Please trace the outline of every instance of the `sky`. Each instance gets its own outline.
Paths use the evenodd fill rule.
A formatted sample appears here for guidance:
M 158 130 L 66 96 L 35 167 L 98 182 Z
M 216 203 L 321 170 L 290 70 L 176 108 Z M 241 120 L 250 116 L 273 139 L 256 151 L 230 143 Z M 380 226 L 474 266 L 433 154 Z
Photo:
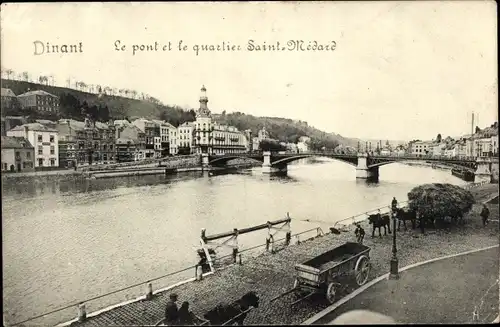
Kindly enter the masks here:
M 497 121 L 498 102 L 496 3 L 492 1 L 416 2 L 379 2 L 243 3 L 33 3 L 1 4 L 1 68 L 29 72 L 31 76 L 54 75 L 57 85 L 65 86 L 67 77 L 90 84 L 132 89 L 152 95 L 166 104 L 197 108 L 201 85 L 206 85 L 210 108 L 214 113 L 238 111 L 258 116 L 277 116 L 306 121 L 312 126 L 348 137 L 397 140 L 432 139 L 438 134 L 456 136 L 470 133 L 472 112 L 477 113 L 481 128 Z M 316 41 L 320 44 L 336 44 L 334 51 L 247 51 L 248 40 L 254 40 L 254 44 L 286 44 L 290 40 Z M 82 43 L 83 53 L 47 53 L 35 55 L 34 41 L 60 45 Z M 241 51 L 201 51 L 196 55 L 193 45 L 223 45 L 240 45 Z M 156 40 L 160 45 L 159 51 L 142 51 L 132 54 L 133 45 L 154 44 Z M 163 51 L 162 46 L 172 41 L 172 51 Z M 176 47 L 181 39 L 187 50 L 180 50 Z

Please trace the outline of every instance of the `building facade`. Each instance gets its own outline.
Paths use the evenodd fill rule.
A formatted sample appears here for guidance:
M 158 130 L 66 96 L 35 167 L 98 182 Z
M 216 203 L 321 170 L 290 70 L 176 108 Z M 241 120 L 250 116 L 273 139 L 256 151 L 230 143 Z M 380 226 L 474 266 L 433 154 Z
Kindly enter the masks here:
M 39 123 L 31 123 L 18 126 L 7 132 L 7 136 L 13 136 L 26 138 L 34 148 L 35 154 L 35 158 L 34 167 L 40 169 L 49 167 L 54 168 L 59 166 L 58 130 L 50 128 Z
M 25 172 L 34 171 L 34 163 L 35 157 L 34 148 L 26 138 L 22 137 L 2 136 L 1 139 L 1 168 L 2 172 Z
M 205 153 L 210 154 L 243 153 L 247 152 L 248 142 L 247 137 L 240 131 L 236 127 L 217 124 L 212 119 L 211 113 L 208 107 L 208 98 L 206 94 L 206 89 L 203 85 L 201 89 L 200 101 L 200 107 L 196 113 L 196 120 L 194 123 L 194 137 L 192 142 L 194 150 L 193 152 L 199 154 Z
M 409 145 L 410 154 L 419 157 L 429 155 L 433 153 L 433 149 L 434 143 L 431 141 L 414 141 L 416 142 L 411 142 L 410 147 Z
M 146 140 L 145 149 L 148 150 L 152 150 L 152 152 L 149 151 L 147 152 L 148 156 L 152 153 L 152 157 L 148 157 L 148 159 L 157 158 L 161 158 L 162 151 L 161 148 L 161 141 L 160 126 L 152 121 L 142 118 L 140 118 L 133 121 L 132 124 L 139 128 L 139 129 L 145 133 L 145 142 Z
M 44 91 L 40 90 L 31 91 L 18 95 L 17 98 L 20 104 L 23 109 L 33 109 L 39 112 L 54 113 L 59 113 L 59 97 Z
M 117 159 L 118 161 L 122 161 L 126 160 L 131 161 L 139 161 L 144 160 L 148 158 L 154 158 L 155 154 L 154 149 L 146 149 L 146 137 L 144 132 L 134 125 L 128 126 L 123 126 L 117 129 L 117 148 L 120 147 L 117 151 L 119 157 Z M 129 147 L 124 147 L 130 143 Z M 118 141 L 121 137 L 122 141 Z
M 56 128 L 60 133 L 61 144 L 59 148 L 61 163 L 61 167 L 68 167 L 83 166 L 97 164 L 109 164 L 116 163 L 116 144 L 115 146 L 116 134 L 115 126 L 111 121 L 107 124 L 100 122 L 96 122 L 86 117 L 84 122 L 67 119 L 62 119 L 58 121 Z
M 178 126 L 178 135 L 177 139 L 178 143 L 178 154 L 193 154 L 193 142 L 195 123 L 193 122 L 186 122 Z
M 213 129 L 211 134 L 212 138 L 212 153 L 217 155 L 218 154 L 223 154 L 246 153 L 247 151 L 248 141 L 246 136 L 235 127 L 217 124 L 216 123 L 212 125 Z
M 1 88 L 1 107 L 3 110 L 7 109 L 11 109 L 14 107 L 15 103 L 17 100 L 15 93 L 10 89 L 6 88 Z

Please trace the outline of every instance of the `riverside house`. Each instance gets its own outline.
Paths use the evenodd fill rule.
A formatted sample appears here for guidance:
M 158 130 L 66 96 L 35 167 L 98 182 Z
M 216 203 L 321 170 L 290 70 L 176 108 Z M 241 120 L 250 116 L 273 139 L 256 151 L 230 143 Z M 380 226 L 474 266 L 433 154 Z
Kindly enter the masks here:
M 3 136 L 1 138 L 1 168 L 2 172 L 21 172 L 34 171 L 34 148 L 27 139 L 23 137 Z
M 111 122 L 107 124 L 86 118 L 84 122 L 68 119 L 62 119 L 58 121 L 57 128 L 61 133 L 60 138 L 62 139 L 61 148 L 61 167 L 70 167 L 97 164 L 111 164 L 116 162 L 115 131 L 115 127 Z
M 14 127 L 14 128 L 7 132 L 7 136 L 21 137 L 26 138 L 35 149 L 35 160 L 34 165 L 36 169 L 49 169 L 59 167 L 58 131 L 56 129 L 48 127 L 39 123 L 30 123 Z
M 146 149 L 153 150 L 154 155 L 151 157 L 147 157 L 147 159 L 157 158 L 161 158 L 161 143 L 160 126 L 152 121 L 142 118 L 140 118 L 133 121 L 132 124 L 139 128 L 143 132 L 145 133 L 146 141 Z M 157 145 L 155 148 L 155 139 Z M 157 147 L 160 145 L 160 148 Z
M 123 125 L 116 128 L 116 138 L 117 162 L 138 161 L 154 157 L 154 149 L 146 149 L 146 137 L 144 132 L 140 130 L 137 126 L 133 125 Z

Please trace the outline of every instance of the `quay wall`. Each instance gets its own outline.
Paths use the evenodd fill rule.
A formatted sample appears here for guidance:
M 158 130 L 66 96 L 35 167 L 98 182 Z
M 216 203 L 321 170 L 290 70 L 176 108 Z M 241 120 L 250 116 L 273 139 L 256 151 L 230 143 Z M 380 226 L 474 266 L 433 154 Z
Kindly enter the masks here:
M 196 154 L 192 154 L 194 155 L 178 156 L 164 158 L 159 164 L 160 167 L 169 168 L 184 168 L 201 167 L 201 156 Z
M 491 169 L 492 177 L 491 182 L 494 183 L 499 183 L 499 160 L 498 158 L 494 158 L 492 162 Z

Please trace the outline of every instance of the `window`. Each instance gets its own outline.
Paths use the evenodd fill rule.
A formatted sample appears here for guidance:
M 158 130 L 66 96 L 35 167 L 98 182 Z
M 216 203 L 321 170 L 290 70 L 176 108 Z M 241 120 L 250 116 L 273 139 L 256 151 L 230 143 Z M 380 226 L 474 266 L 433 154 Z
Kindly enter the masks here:
M 39 134 L 38 137 L 38 142 L 42 142 L 43 140 L 42 135 Z
M 38 146 L 38 154 L 41 155 L 43 154 L 43 147 L 42 146 Z
M 27 159 L 31 159 L 31 153 L 30 152 L 26 152 L 26 157 Z
M 50 149 L 50 154 L 53 155 L 55 154 L 55 151 L 54 146 L 51 146 Z
M 53 158 L 50 159 L 51 166 L 55 166 L 55 159 Z
M 7 170 L 7 163 L 3 163 L 3 170 Z
M 50 135 L 50 142 L 53 143 L 55 138 L 54 135 Z
M 38 160 L 38 164 L 39 166 L 43 166 L 43 158 L 39 158 Z

